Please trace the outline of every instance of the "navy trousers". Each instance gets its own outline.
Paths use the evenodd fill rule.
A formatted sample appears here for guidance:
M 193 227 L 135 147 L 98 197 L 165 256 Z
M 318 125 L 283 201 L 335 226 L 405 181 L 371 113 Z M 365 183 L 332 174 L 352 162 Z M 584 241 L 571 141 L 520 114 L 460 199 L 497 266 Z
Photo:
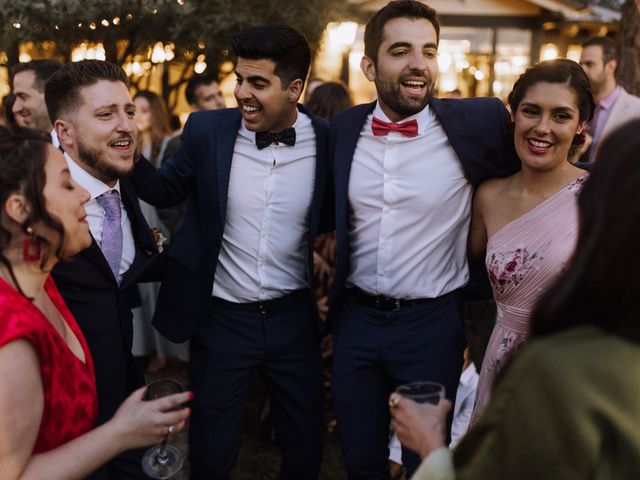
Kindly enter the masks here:
M 323 409 L 322 368 L 318 322 L 310 291 L 304 290 L 295 292 L 293 301 L 284 307 L 257 307 L 253 310 L 245 305 L 240 306 L 221 301 L 212 303 L 208 317 L 192 340 L 190 369 L 191 385 L 195 395 L 192 405 L 189 440 L 190 450 L 191 476 L 193 480 L 210 480 L 227 479 L 237 459 L 243 427 L 243 418 L 252 380 L 256 371 L 262 375 L 272 401 L 272 413 L 276 440 L 283 455 L 279 479 L 316 480 L 319 474 L 322 454 L 323 430 Z
M 462 366 L 466 339 L 458 292 L 454 292 L 419 304 L 401 307 L 399 311 L 383 311 L 359 304 L 357 298 L 347 291 L 337 309 L 333 327 L 334 355 L 333 362 L 332 391 L 347 473 L 350 480 L 389 480 L 388 451 L 390 419 L 388 400 L 390 393 L 400 384 L 416 381 L 435 381 L 445 385 L 447 398 L 454 402 Z M 419 457 L 403 448 L 403 462 L 410 476 L 419 464 Z

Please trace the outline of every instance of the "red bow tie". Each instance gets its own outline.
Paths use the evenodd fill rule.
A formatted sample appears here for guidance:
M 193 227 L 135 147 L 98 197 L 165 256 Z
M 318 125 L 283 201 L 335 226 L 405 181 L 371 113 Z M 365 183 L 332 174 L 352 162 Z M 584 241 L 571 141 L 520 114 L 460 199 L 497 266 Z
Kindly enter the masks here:
M 372 131 L 375 136 L 385 136 L 390 132 L 398 132 L 407 137 L 414 137 L 418 135 L 418 122 L 414 119 L 401 123 L 385 122 L 373 116 L 372 125 Z

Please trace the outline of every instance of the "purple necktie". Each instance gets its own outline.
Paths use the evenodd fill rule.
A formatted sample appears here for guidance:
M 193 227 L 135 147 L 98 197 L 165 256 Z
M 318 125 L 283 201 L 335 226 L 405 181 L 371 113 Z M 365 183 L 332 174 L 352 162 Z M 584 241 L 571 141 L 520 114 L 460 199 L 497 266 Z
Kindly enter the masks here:
M 123 234 L 121 224 L 121 215 L 120 196 L 118 190 L 110 190 L 97 197 L 97 201 L 103 208 L 105 212 L 102 235 L 101 246 L 102 251 L 117 281 L 118 280 L 122 254 L 123 244 Z

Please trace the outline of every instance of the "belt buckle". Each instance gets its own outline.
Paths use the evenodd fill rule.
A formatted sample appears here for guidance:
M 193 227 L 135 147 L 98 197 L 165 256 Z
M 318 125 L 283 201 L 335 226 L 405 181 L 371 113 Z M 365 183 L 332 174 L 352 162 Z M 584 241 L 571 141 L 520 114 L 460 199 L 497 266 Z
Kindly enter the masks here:
M 396 312 L 400 311 L 401 300 L 399 299 L 394 299 L 395 304 L 393 309 L 392 311 Z
M 376 297 L 376 308 L 381 310 L 388 311 L 392 311 L 396 312 L 400 311 L 401 300 L 380 295 Z

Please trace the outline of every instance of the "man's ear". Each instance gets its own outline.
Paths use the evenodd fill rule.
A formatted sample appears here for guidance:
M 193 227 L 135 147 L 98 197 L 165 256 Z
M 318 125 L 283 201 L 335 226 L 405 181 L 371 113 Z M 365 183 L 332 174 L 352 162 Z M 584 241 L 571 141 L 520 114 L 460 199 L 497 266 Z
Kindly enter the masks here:
M 375 81 L 376 73 L 376 67 L 374 62 L 371 58 L 364 54 L 360 63 L 360 67 L 366 78 L 371 82 Z
M 614 75 L 616 71 L 618 66 L 618 62 L 616 59 L 612 59 L 605 64 L 605 69 L 606 69 Z
M 287 88 L 288 90 L 288 97 L 291 102 L 297 102 L 301 95 L 303 90 L 304 85 L 302 79 L 296 79 L 291 82 Z
M 11 193 L 5 201 L 3 208 L 4 212 L 8 219 L 9 219 L 20 225 L 22 225 L 27 219 L 30 212 L 30 209 L 25 196 L 21 193 Z
M 75 131 L 73 126 L 70 122 L 61 119 L 57 119 L 54 124 L 54 128 L 55 130 L 61 145 L 64 147 L 69 147 L 74 145 L 75 141 Z

